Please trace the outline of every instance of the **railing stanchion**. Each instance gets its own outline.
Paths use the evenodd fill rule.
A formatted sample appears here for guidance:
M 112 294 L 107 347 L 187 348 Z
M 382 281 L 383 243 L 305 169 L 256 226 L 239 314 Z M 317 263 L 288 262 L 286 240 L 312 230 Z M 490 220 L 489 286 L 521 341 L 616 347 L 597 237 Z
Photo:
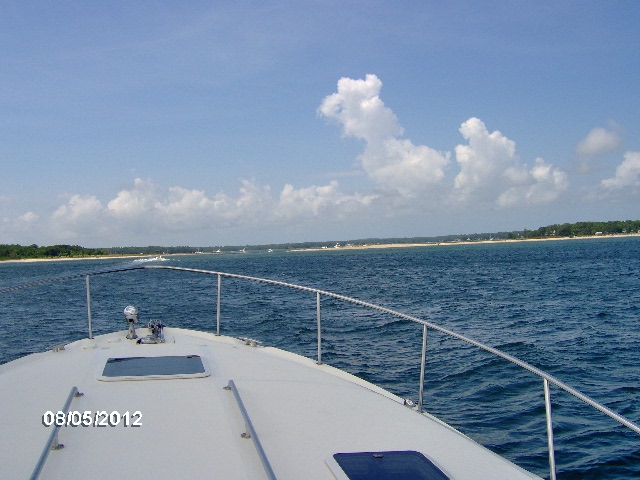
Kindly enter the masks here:
M 93 339 L 92 330 L 92 326 L 91 305 L 90 282 L 90 276 L 88 275 L 87 274 L 85 278 L 86 288 L 87 307 L 88 321 L 89 339 Z
M 423 324 L 422 346 L 421 363 L 420 376 L 419 397 L 417 411 L 422 414 L 423 408 L 424 386 L 425 367 L 426 359 L 427 335 L 427 326 Z
M 321 343 L 322 339 L 321 334 L 321 297 L 320 292 L 316 292 L 316 305 L 317 327 L 317 364 L 320 365 L 322 364 L 322 358 Z
M 217 294 L 217 303 L 216 320 L 217 318 L 216 327 L 216 336 L 220 336 L 220 326 L 221 304 L 221 281 L 222 277 L 219 273 L 217 276 L 218 277 Z
M 556 471 L 554 447 L 553 430 L 551 411 L 551 400 L 550 395 L 549 382 L 547 378 L 543 378 L 546 415 L 547 432 L 548 440 L 549 463 L 550 469 L 550 480 L 556 480 Z

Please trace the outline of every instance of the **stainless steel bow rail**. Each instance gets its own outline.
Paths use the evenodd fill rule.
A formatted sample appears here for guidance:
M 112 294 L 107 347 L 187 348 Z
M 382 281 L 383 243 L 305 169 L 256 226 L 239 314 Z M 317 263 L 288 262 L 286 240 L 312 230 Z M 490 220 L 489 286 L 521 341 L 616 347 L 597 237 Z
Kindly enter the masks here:
M 290 288 L 316 294 L 317 350 L 317 363 L 322 365 L 322 342 L 321 297 L 332 298 L 375 310 L 422 325 L 422 343 L 419 394 L 417 409 L 421 414 L 423 410 L 424 383 L 427 340 L 427 333 L 429 328 L 472 345 L 510 362 L 542 378 L 545 402 L 550 474 L 552 480 L 556 480 L 556 466 L 555 462 L 550 384 L 556 386 L 637 433 L 640 434 L 640 427 L 634 423 L 547 373 L 515 357 L 465 336 L 413 316 L 407 315 L 388 308 L 331 292 L 304 286 L 268 279 L 215 271 L 178 267 L 155 265 L 142 265 L 73 275 L 44 280 L 0 290 L 1 293 L 77 278 L 85 277 L 86 286 L 89 338 L 93 338 L 91 318 L 90 276 L 134 270 L 149 270 L 153 269 L 174 270 L 217 276 L 216 335 L 220 335 L 222 277 L 245 280 Z

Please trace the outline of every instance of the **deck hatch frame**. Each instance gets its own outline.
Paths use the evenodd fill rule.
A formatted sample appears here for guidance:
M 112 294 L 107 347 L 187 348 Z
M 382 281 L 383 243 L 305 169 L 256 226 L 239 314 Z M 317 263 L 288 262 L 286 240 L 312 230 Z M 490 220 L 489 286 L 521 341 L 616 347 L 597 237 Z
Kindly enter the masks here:
M 417 451 L 409 450 L 403 451 L 356 452 L 336 453 L 325 461 L 338 480 L 389 480 L 401 478 L 405 480 L 449 480 L 448 476 L 422 453 Z
M 145 356 L 113 357 L 108 358 L 97 380 L 104 381 L 120 381 L 161 380 L 196 378 L 209 377 L 210 373 L 201 356 L 194 354 L 188 355 Z

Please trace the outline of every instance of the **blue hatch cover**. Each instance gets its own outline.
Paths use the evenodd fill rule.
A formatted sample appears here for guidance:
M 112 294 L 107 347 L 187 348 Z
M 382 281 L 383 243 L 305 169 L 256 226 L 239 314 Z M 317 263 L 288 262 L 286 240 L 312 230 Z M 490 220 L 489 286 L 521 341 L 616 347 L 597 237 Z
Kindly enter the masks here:
M 203 374 L 205 369 L 200 356 L 196 355 L 188 355 L 184 356 L 133 357 L 115 358 L 108 358 L 102 374 L 105 377 L 130 377 L 187 375 Z
M 377 452 L 336 453 L 332 456 L 350 480 L 450 480 L 443 472 L 421 453 L 416 451 L 385 451 Z

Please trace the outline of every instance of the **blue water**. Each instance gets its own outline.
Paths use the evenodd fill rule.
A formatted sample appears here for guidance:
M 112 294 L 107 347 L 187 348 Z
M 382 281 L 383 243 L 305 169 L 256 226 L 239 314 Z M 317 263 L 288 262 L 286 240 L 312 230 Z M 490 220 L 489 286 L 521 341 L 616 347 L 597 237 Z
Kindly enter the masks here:
M 479 245 L 461 245 L 400 249 L 179 256 L 158 264 L 215 270 L 274 279 L 319 288 L 389 307 L 440 325 L 507 352 L 555 376 L 638 424 L 640 417 L 640 237 Z M 542 380 L 500 359 L 431 330 L 428 339 L 425 402 L 427 410 L 483 444 L 541 476 L 548 476 Z M 417 400 L 422 327 L 375 311 L 326 298 L 322 300 L 323 334 L 323 361 L 374 382 L 403 397 Z M 121 311 L 128 304 L 138 305 L 143 319 L 158 318 L 168 325 L 213 331 L 215 327 L 217 276 L 146 270 L 92 277 L 91 284 L 94 335 L 126 328 Z M 565 393 L 552 386 L 554 429 L 559 478 L 640 478 L 640 437 Z M 0 295 L 0 364 L 87 335 L 85 282 L 83 278 Z M 222 290 L 222 334 L 248 336 L 313 358 L 316 354 L 315 294 L 224 278 Z M 0 288 L 60 276 L 130 265 L 130 260 L 114 259 L 65 262 L 0 264 Z

